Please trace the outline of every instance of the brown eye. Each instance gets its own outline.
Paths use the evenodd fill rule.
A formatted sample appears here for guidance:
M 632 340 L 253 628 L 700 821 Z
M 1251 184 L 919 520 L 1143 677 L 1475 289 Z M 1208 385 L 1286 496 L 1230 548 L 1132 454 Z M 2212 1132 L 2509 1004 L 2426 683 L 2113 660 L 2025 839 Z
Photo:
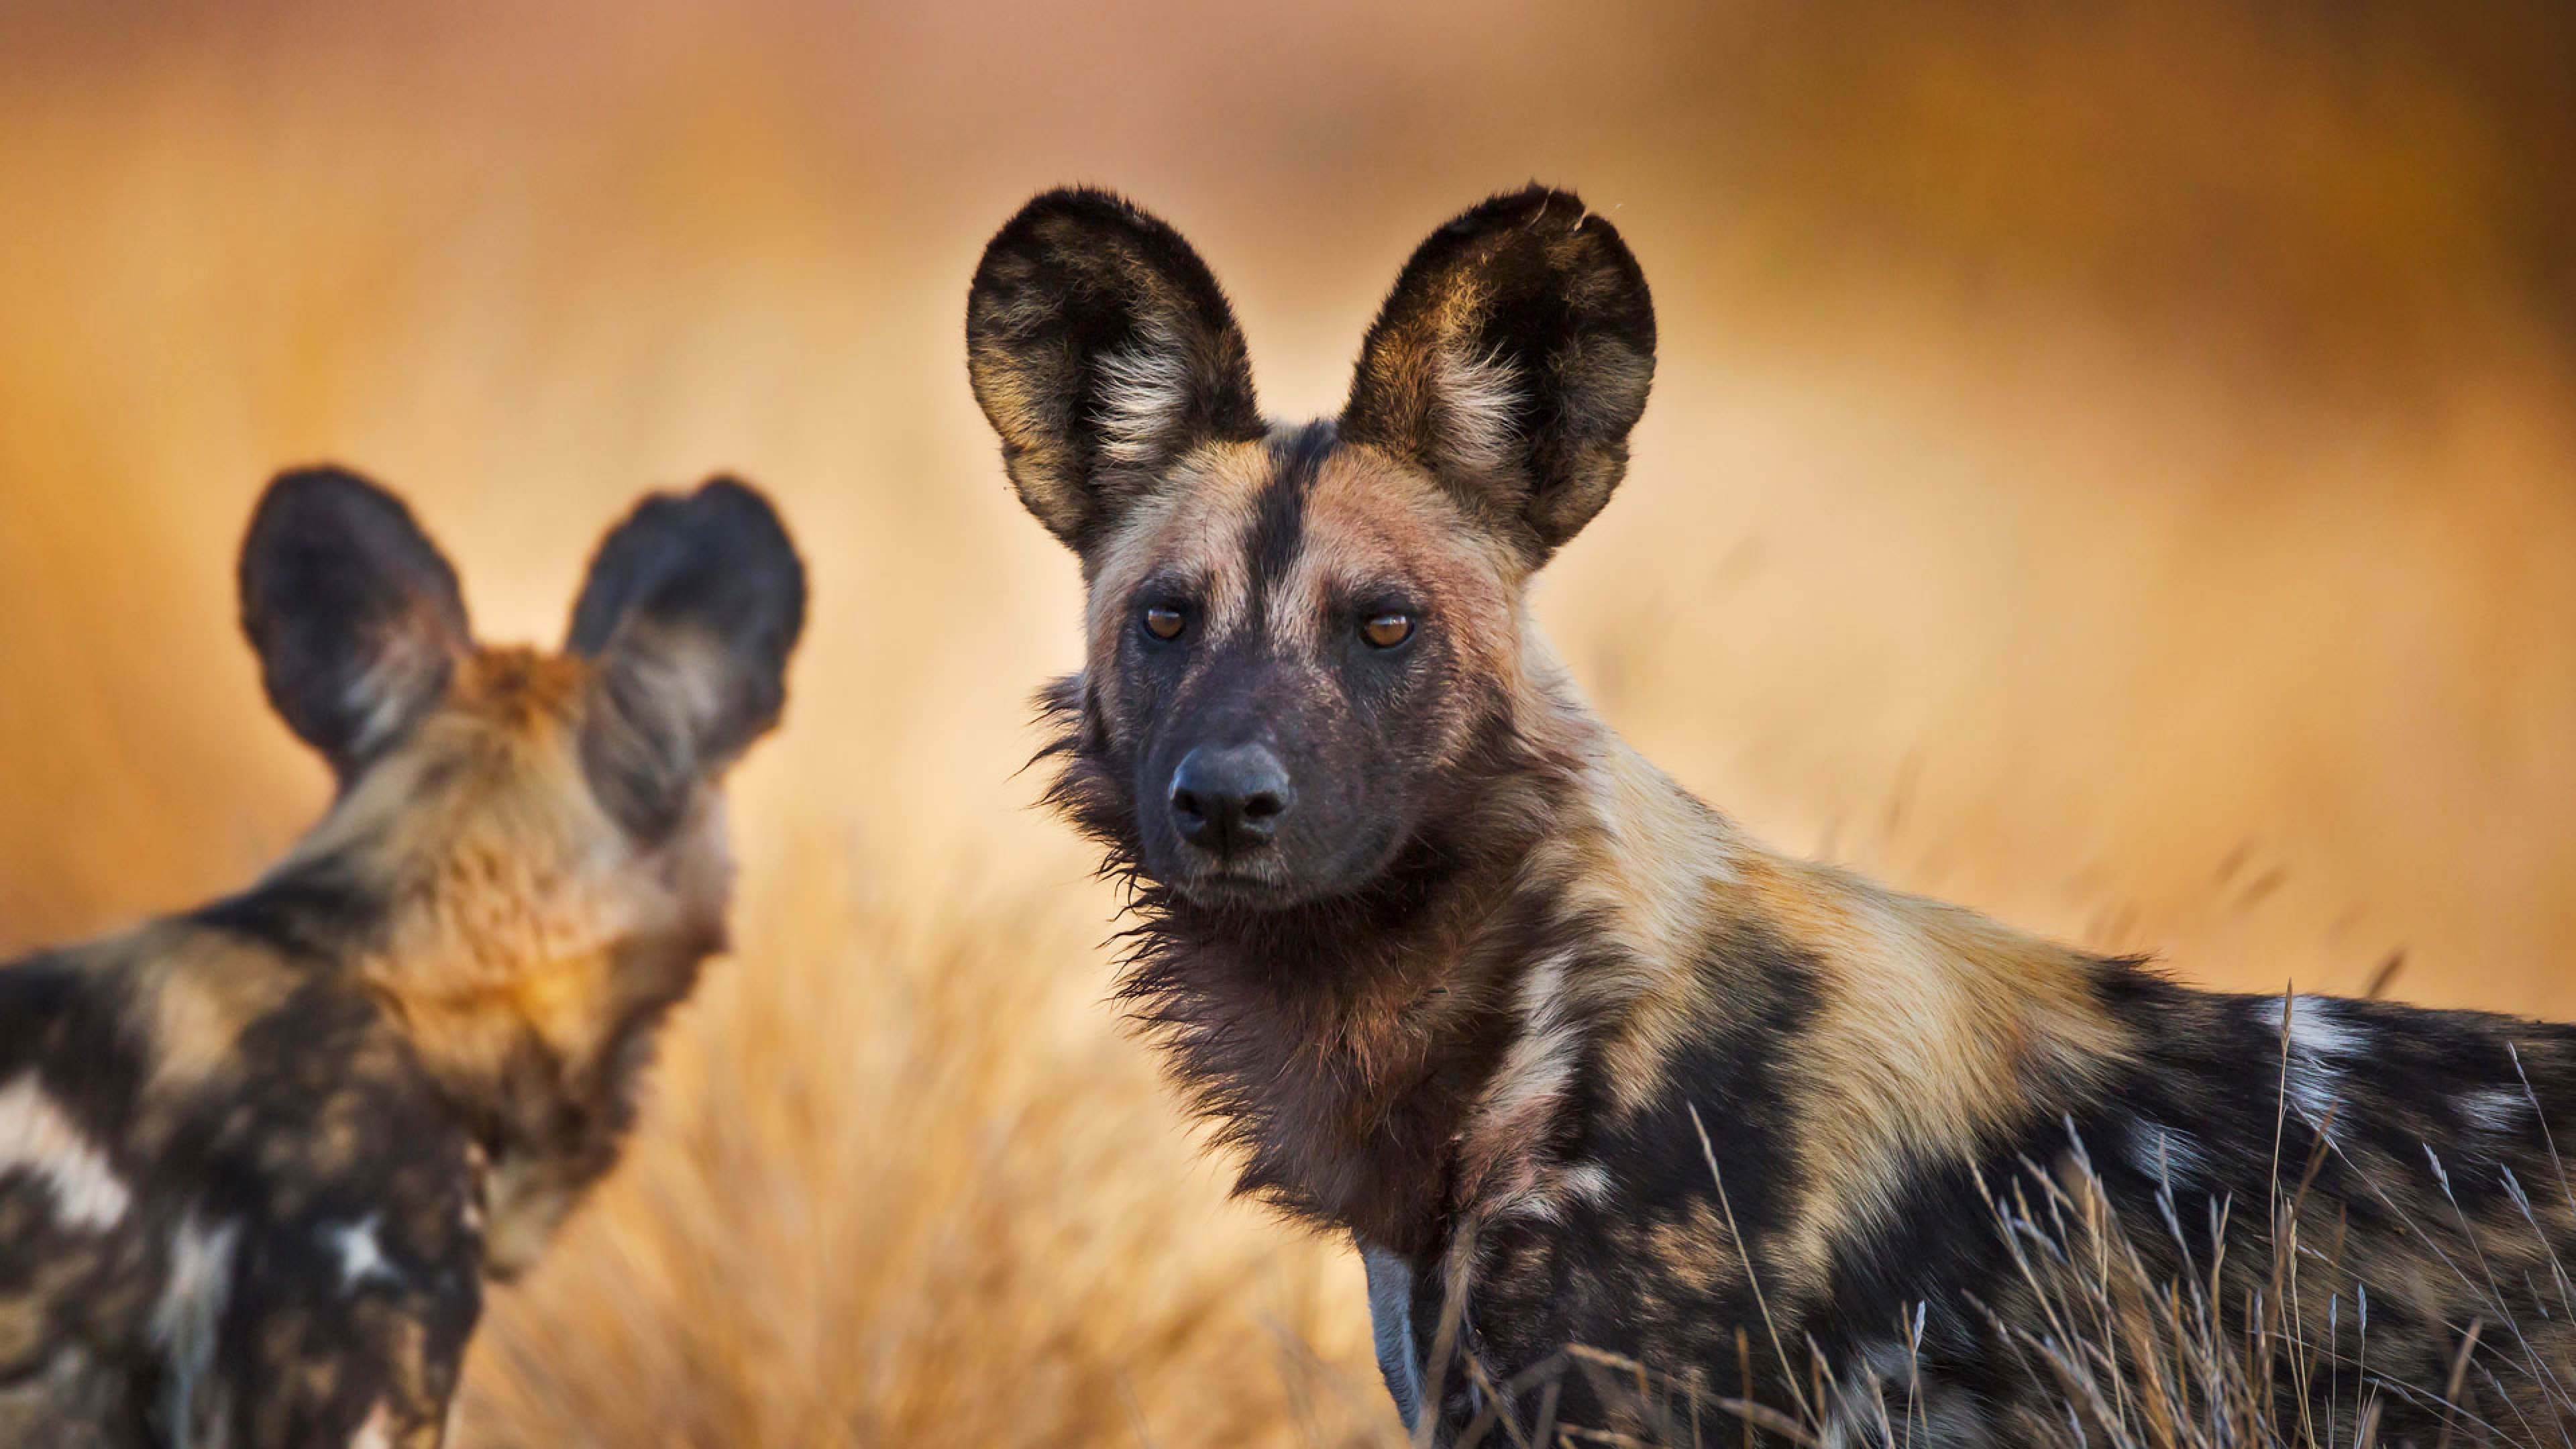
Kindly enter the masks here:
M 1411 636 L 1414 626 L 1412 618 L 1406 614 L 1398 612 L 1388 612 L 1372 616 L 1365 621 L 1362 627 L 1363 638 L 1372 646 L 1381 649 L 1389 649 L 1401 644 Z
M 1167 641 L 1178 637 L 1185 628 L 1185 617 L 1179 609 L 1167 606 L 1150 606 L 1143 611 L 1142 621 L 1144 629 L 1154 638 Z

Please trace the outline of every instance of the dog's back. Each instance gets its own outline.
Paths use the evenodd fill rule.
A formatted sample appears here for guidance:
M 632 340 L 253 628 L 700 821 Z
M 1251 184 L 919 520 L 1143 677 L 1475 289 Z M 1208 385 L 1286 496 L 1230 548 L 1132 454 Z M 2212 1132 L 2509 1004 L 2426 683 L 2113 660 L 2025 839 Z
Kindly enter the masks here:
M 7 1298 L 0 1443 L 214 1443 L 238 1420 L 252 1442 L 304 1442 L 350 1426 L 437 1425 L 480 1300 L 481 1245 L 466 1131 L 447 1111 L 386 1006 L 325 951 L 264 938 L 231 912 L 271 908 L 256 898 L 0 970 L 0 1154 L 0 1292 Z M 256 1406 L 231 1402 L 248 1385 L 263 1386 Z

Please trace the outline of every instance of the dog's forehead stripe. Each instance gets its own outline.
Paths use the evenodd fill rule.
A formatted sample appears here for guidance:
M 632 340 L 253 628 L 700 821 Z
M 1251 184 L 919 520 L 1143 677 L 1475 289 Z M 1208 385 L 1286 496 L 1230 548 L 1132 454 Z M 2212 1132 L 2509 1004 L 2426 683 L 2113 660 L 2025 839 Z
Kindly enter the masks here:
M 1163 574 L 1207 592 L 1197 601 L 1213 627 L 1222 625 L 1243 608 L 1242 570 L 1236 565 L 1257 497 L 1272 477 L 1266 448 L 1256 443 L 1204 446 L 1176 468 L 1174 477 L 1135 505 L 1132 516 L 1098 554 L 1090 602 L 1089 632 L 1096 650 L 1112 653 L 1119 629 L 1127 627 L 1135 593 L 1149 579 Z
M 1273 473 L 1256 501 L 1246 552 L 1255 628 L 1263 622 L 1263 605 L 1281 580 L 1293 569 L 1305 546 L 1308 505 L 1321 467 L 1337 446 L 1334 425 L 1327 421 L 1273 434 L 1268 446 Z

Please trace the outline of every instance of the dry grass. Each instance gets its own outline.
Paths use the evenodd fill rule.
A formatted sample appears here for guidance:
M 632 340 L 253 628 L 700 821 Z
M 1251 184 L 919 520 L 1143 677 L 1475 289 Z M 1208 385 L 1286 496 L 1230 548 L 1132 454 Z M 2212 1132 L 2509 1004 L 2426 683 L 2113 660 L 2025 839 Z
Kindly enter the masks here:
M 1387 1419 L 1375 1381 L 1350 1372 L 1365 1316 L 1308 1247 L 1221 1211 L 1218 1188 L 1163 1112 L 1140 1054 L 1068 1023 L 1097 1008 L 1100 977 L 1080 967 L 1095 931 L 1069 911 L 965 887 L 922 901 L 851 885 L 847 858 L 822 848 L 749 904 L 769 903 L 740 969 L 715 985 L 661 1076 L 653 1120 L 607 1207 L 553 1259 L 482 1344 L 465 1413 L 473 1444 L 758 1445 L 1380 1442 Z
M 332 7 L 275 1 L 194 11 L 17 5 L 0 32 L 0 949 L 72 935 L 238 884 L 319 807 L 322 777 L 265 715 L 230 621 L 229 555 L 255 487 L 283 462 L 337 455 L 409 491 L 459 560 L 487 633 L 552 635 L 589 542 L 638 489 L 736 468 L 779 496 L 816 567 L 816 612 L 789 719 L 739 780 L 742 947 L 678 1023 L 634 1155 L 528 1285 L 497 1294 L 472 1370 L 470 1443 L 735 1446 L 902 1442 L 1339 1443 L 1389 1434 L 1347 1256 L 1233 1206 L 1102 1004 L 1107 901 L 1060 830 L 1027 812 L 1025 695 L 1073 658 L 1074 569 L 1010 503 L 964 386 L 958 327 L 966 270 L 987 229 L 1035 186 L 1074 177 L 1131 187 L 1201 240 L 1240 303 L 1272 407 L 1323 410 L 1402 251 L 1450 207 L 1538 173 L 1612 208 L 1657 285 L 1666 354 L 1629 487 L 1543 587 L 1539 613 L 1607 714 L 1651 755 L 1764 833 L 2105 949 L 2156 949 L 2215 984 L 2354 989 L 2397 948 L 2420 998 L 2576 1016 L 2576 657 L 2575 104 L 2563 82 L 2567 20 L 2551 5 L 1943 7 L 1824 15 L 1807 6 L 1324 6 L 1255 16 L 1225 7 Z

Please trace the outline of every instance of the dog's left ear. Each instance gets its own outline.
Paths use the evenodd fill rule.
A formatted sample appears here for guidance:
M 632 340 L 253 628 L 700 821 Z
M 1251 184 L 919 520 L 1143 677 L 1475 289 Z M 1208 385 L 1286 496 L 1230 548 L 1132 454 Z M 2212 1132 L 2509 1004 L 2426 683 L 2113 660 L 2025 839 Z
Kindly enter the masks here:
M 335 467 L 312 467 L 282 473 L 264 490 L 242 546 L 239 563 L 240 621 L 261 663 L 263 682 L 273 706 L 293 731 L 323 754 L 344 787 L 437 703 L 457 663 L 474 645 L 454 568 L 397 496 L 357 475 Z
M 779 719 L 784 704 L 786 663 L 802 631 L 806 608 L 805 570 L 783 525 L 761 493 L 721 477 L 687 496 L 650 496 L 602 540 L 570 622 L 566 649 L 599 662 L 593 702 L 580 737 L 585 774 L 604 805 L 641 838 L 657 839 L 678 823 L 698 782 L 717 776 Z
M 1656 334 L 1651 299 L 1641 270 L 1613 227 L 1570 193 L 1535 188 L 1491 199 L 1446 224 L 1414 252 L 1364 342 L 1355 383 L 1340 425 L 1345 440 L 1372 445 L 1429 472 L 1477 516 L 1506 535 L 1534 567 L 1582 528 L 1604 505 L 1625 471 L 1628 436 L 1642 414 L 1653 375 Z

